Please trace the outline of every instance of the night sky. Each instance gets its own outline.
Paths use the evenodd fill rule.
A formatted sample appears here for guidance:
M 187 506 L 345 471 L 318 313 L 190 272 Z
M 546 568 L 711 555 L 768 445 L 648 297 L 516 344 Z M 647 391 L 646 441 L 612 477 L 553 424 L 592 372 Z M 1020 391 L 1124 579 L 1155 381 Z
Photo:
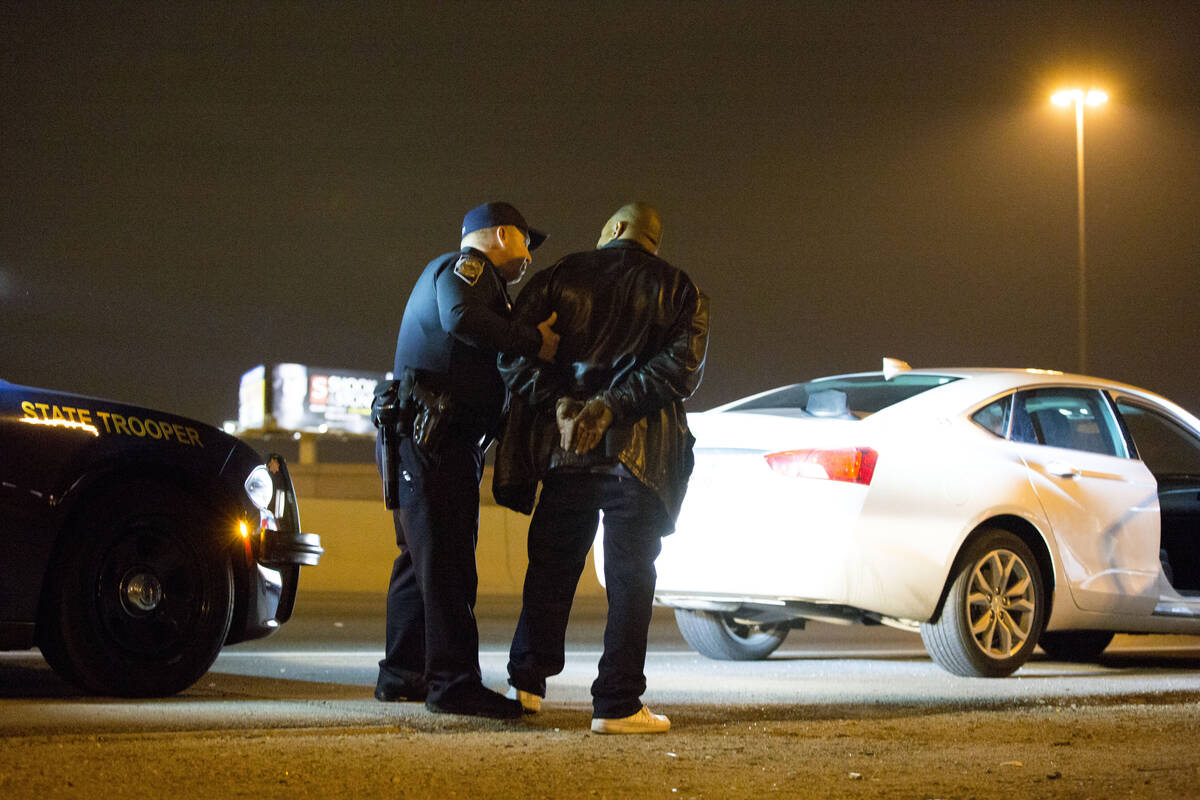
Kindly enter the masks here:
M 1074 115 L 1047 102 L 1052 90 L 1068 83 L 1107 88 L 1112 100 L 1085 120 L 1091 373 L 1149 387 L 1200 413 L 1200 55 L 1200 3 L 400 3 L 227 4 L 4 2 L 0 12 L 0 378 L 151 405 L 216 423 L 236 416 L 238 377 L 257 363 L 286 361 L 381 372 L 390 368 L 395 334 L 409 289 L 427 260 L 456 248 L 462 212 L 484 200 L 509 199 L 552 238 L 536 253 L 535 270 L 568 252 L 593 247 L 604 219 L 628 199 L 651 200 L 664 215 L 663 254 L 711 295 L 711 340 L 705 381 L 689 407 L 700 410 L 765 388 L 827 374 L 876 369 L 885 354 L 922 366 L 1076 367 L 1077 251 Z

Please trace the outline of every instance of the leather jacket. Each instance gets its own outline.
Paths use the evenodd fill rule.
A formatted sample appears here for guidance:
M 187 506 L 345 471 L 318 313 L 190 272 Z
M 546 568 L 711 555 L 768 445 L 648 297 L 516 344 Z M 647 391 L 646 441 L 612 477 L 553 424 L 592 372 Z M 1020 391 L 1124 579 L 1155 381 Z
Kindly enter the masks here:
M 682 403 L 699 386 L 705 361 L 708 335 L 708 299 L 685 273 L 628 240 L 618 239 L 596 250 L 573 254 L 533 276 L 514 305 L 514 321 L 535 324 L 556 311 L 554 330 L 562 336 L 553 365 L 534 358 L 501 354 L 498 360 L 501 375 L 511 394 L 496 458 L 492 493 L 500 504 L 523 513 L 531 513 L 538 484 L 548 471 L 558 435 L 553 406 L 563 395 L 581 400 L 601 396 L 614 416 L 598 450 L 657 494 L 674 522 L 681 505 L 693 464 L 693 440 Z

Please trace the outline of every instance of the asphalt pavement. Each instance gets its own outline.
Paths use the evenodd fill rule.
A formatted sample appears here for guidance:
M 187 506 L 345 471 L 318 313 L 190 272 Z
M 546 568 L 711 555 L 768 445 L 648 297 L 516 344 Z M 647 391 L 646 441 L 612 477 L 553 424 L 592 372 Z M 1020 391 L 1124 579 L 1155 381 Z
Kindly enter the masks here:
M 794 632 L 772 658 L 756 662 L 716 662 L 693 653 L 676 630 L 671 610 L 656 609 L 651 630 L 646 700 L 656 708 L 751 707 L 827 718 L 870 711 L 883 714 L 917 707 L 927 712 L 1061 705 L 1113 704 L 1200 696 L 1200 637 L 1119 636 L 1099 664 L 1066 664 L 1037 656 L 1009 679 L 963 679 L 947 674 L 927 659 L 917 634 L 881 627 L 843 626 L 815 623 Z M 383 636 L 382 598 L 370 594 L 303 594 L 293 619 L 271 638 L 227 647 L 206 677 L 176 697 L 158 700 L 120 700 L 84 697 L 50 671 L 37 651 L 0 654 L 0 736 L 44 733 L 254 729 L 390 725 L 399 717 L 418 718 L 429 713 L 418 703 L 382 704 L 371 697 Z M 586 712 L 602 639 L 604 605 L 594 600 L 577 604 L 569 630 L 567 668 L 550 681 L 546 706 Z M 503 690 L 507 648 L 520 609 L 516 598 L 483 597 L 478 605 L 484 683 Z

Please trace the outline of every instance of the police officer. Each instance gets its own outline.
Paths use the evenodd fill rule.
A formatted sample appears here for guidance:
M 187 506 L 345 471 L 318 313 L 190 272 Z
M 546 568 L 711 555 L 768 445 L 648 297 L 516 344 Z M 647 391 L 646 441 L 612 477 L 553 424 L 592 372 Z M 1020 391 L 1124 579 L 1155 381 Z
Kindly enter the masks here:
M 397 450 L 400 480 L 394 519 L 400 554 L 394 561 L 387 599 L 386 655 L 380 662 L 375 697 L 382 701 L 421 700 L 434 712 L 505 718 L 521 716 L 520 704 L 482 686 L 478 656 L 478 631 L 473 613 L 477 588 L 475 553 L 484 447 L 498 426 L 506 391 L 496 366 L 498 352 L 547 361 L 554 357 L 559 337 L 552 331 L 553 316 L 537 324 L 514 322 L 505 284 L 519 281 L 545 235 L 531 228 L 514 206 L 496 201 L 473 208 L 463 218 L 461 250 L 438 256 L 426 266 L 411 292 L 399 330 L 394 366 L 415 415 L 410 429 L 402 432 Z

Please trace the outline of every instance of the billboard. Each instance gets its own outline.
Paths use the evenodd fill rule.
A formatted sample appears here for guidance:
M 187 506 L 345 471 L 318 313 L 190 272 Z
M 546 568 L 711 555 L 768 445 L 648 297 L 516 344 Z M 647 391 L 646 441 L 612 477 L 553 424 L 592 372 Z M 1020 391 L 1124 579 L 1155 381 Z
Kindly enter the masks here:
M 242 375 L 239 386 L 238 431 L 271 430 L 313 433 L 337 432 L 356 435 L 365 434 L 373 436 L 375 431 L 370 419 L 370 408 L 377 382 L 389 379 L 387 374 L 316 367 L 293 363 L 282 363 L 256 366 Z

